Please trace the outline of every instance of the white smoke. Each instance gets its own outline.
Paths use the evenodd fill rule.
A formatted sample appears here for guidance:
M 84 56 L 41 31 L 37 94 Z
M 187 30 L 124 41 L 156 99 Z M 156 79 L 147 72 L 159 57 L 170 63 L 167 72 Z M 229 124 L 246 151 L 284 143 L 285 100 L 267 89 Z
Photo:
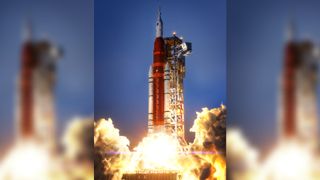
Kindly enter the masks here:
M 62 144 L 64 148 L 64 154 L 66 158 L 73 160 L 78 160 L 80 159 L 89 161 L 93 161 L 93 128 L 94 124 L 92 118 L 76 118 L 72 120 L 71 120 L 66 129 L 62 139 Z
M 226 179 L 225 147 L 226 129 L 226 108 L 222 105 L 221 107 L 212 109 L 203 108 L 202 112 L 197 113 L 197 117 L 190 131 L 195 133 L 195 138 L 194 142 L 186 146 L 179 145 L 175 138 L 166 134 L 150 134 L 144 138 L 134 150 L 132 153 L 129 149 L 129 140 L 125 137 L 120 135 L 119 130 L 114 127 L 111 119 L 106 120 L 102 119 L 94 123 L 95 170 L 95 179 L 108 179 L 112 178 L 115 180 L 121 179 L 122 173 L 147 170 L 176 170 L 183 172 L 182 179 L 206 179 L 214 178 L 220 180 Z
M 107 174 L 111 174 L 115 177 L 121 176 L 121 172 L 124 168 L 125 164 L 129 162 L 128 154 L 130 153 L 129 146 L 129 140 L 125 137 L 119 135 L 119 130 L 115 128 L 111 119 L 105 120 L 106 119 L 101 119 L 94 123 L 94 140 L 95 162 L 94 160 L 95 166 L 95 177 L 98 179 L 103 179 Z
M 211 109 L 205 108 L 202 109 L 202 112 L 197 112 L 197 116 L 192 127 L 189 132 L 195 132 L 195 137 L 194 141 L 190 146 L 190 151 L 192 152 L 196 151 L 201 153 L 196 153 L 193 157 L 199 164 L 197 165 L 198 177 L 201 179 L 206 179 L 210 177 L 219 177 L 219 179 L 225 179 L 226 177 L 225 151 L 226 131 L 226 121 L 227 111 L 225 106 L 221 105 L 220 107 Z M 210 153 L 216 154 L 214 155 Z
M 202 149 L 210 148 L 210 146 L 215 146 L 218 151 L 222 154 L 225 155 L 226 129 L 226 118 L 227 114 L 226 111 L 226 107 L 222 104 L 221 107 L 212 109 L 204 108 L 203 108 L 201 113 L 197 112 L 197 117 L 190 131 L 195 133 L 195 137 L 194 141 L 192 145 L 194 147 L 198 146 Z
M 39 145 L 33 141 L 26 141 L 15 144 L 14 148 L 9 152 L 0 165 L 0 179 L 7 180 L 20 180 L 24 179 L 29 180 L 38 180 L 45 179 L 48 177 L 51 164 L 51 158 L 48 152 L 44 147 Z
M 73 119 L 69 122 L 65 131 L 62 138 L 62 142 L 63 150 L 62 154 L 59 159 L 61 164 L 60 166 L 67 179 L 93 179 L 94 175 L 93 160 L 93 118 L 78 118 Z
M 227 132 L 227 151 L 228 173 L 228 178 L 235 180 L 279 180 L 288 179 L 293 180 L 297 179 L 314 180 L 319 179 L 320 176 L 318 166 L 319 168 L 319 157 L 314 154 L 305 146 L 295 139 L 287 140 L 279 142 L 277 145 L 265 159 L 258 159 L 258 152 L 246 139 L 239 129 L 229 128 Z
M 239 129 L 229 128 L 228 127 L 227 134 L 227 154 L 228 172 L 228 177 L 233 180 L 252 180 L 256 179 L 255 173 L 257 173 L 258 167 L 259 166 L 258 161 L 258 154 L 257 150 L 253 148 L 253 146 L 249 144 L 242 133 Z
M 79 179 L 86 180 L 93 179 L 93 155 L 92 151 L 93 139 L 93 122 L 92 118 L 77 118 L 70 121 L 64 133 L 62 143 L 63 151 L 58 151 L 55 149 L 51 149 L 35 139 L 30 139 L 26 141 L 17 142 L 0 163 L 0 180 L 39 180 L 72 179 Z

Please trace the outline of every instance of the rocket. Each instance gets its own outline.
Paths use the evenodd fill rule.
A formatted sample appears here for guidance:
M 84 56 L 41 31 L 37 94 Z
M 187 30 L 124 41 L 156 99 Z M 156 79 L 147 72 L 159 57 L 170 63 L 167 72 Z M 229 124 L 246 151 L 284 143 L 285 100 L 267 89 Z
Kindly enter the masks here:
M 27 138 L 37 139 L 37 141 L 41 141 L 51 145 L 54 138 L 55 129 L 54 96 L 54 92 L 56 68 L 56 62 L 62 55 L 62 50 L 57 46 L 46 39 L 38 40 L 33 39 L 31 25 L 29 22 L 24 30 L 24 39 L 21 52 L 21 63 L 17 93 L 18 100 L 17 107 L 17 138 L 23 140 Z
M 283 139 L 293 139 L 291 138 L 299 139 L 306 142 L 310 142 L 311 147 L 317 136 L 317 107 L 316 98 L 318 70 L 318 57 L 314 52 L 316 49 L 310 40 L 299 40 L 294 37 L 294 28 L 291 22 L 288 31 L 288 39 L 284 51 L 284 60 L 282 78 L 282 94 L 281 98 L 282 102 L 280 127 L 281 133 Z
M 283 79 L 282 78 L 283 84 L 283 116 L 283 132 L 285 137 L 290 137 L 296 134 L 296 129 L 295 116 L 296 108 L 295 110 L 296 105 L 295 86 L 295 75 L 296 57 L 296 53 L 294 45 L 292 41 L 289 41 L 286 46 L 285 49 L 285 57 Z
M 168 84 L 169 80 L 168 76 L 169 74 L 169 67 L 166 62 L 166 58 L 165 43 L 163 36 L 163 23 L 161 17 L 161 13 L 159 9 L 156 25 L 156 37 L 154 42 L 153 57 L 153 63 L 150 67 L 149 72 L 149 122 L 150 122 L 149 126 L 152 126 L 154 131 L 164 128 L 165 122 L 165 112 L 168 107 L 165 102 L 168 97 L 164 97 L 169 95 L 169 88 Z
M 172 134 L 180 139 L 184 139 L 184 109 L 183 80 L 185 76 L 185 56 L 188 56 L 192 52 L 191 42 L 185 42 L 174 34 L 170 37 L 163 37 L 163 23 L 161 17 L 161 13 L 159 8 L 156 24 L 156 37 L 154 42 L 153 57 L 153 62 L 149 70 L 149 94 L 148 133 L 160 132 L 164 132 Z
M 25 39 L 22 47 L 21 62 L 21 71 L 19 79 L 20 101 L 19 105 L 20 105 L 19 125 L 17 126 L 20 128 L 18 133 L 23 137 L 29 137 L 34 134 L 33 113 L 33 72 L 36 65 L 36 60 L 32 40 L 32 33 L 31 26 L 29 23 L 25 31 Z

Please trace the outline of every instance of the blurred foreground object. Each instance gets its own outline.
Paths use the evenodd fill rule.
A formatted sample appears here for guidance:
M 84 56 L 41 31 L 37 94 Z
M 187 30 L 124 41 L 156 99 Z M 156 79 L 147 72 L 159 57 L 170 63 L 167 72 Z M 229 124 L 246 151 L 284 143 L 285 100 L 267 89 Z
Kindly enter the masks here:
M 21 62 L 21 68 L 17 92 L 18 97 L 16 114 L 17 120 L 16 132 L 18 141 L 33 138 L 39 141 L 52 149 L 55 145 L 56 137 L 55 131 L 56 121 L 54 103 L 54 92 L 56 73 L 56 62 L 62 55 L 62 50 L 47 39 L 37 41 L 33 39 L 31 23 L 29 22 L 25 28 L 25 35 L 22 47 Z
M 318 119 L 317 114 L 317 101 L 318 69 L 319 57 L 316 53 L 318 49 L 311 40 L 298 40 L 292 22 L 288 29 L 288 39 L 285 46 L 283 70 L 281 81 L 280 102 L 279 127 L 280 141 L 285 141 L 294 139 L 298 139 L 306 145 L 313 149 L 315 149 L 318 145 L 317 123 Z

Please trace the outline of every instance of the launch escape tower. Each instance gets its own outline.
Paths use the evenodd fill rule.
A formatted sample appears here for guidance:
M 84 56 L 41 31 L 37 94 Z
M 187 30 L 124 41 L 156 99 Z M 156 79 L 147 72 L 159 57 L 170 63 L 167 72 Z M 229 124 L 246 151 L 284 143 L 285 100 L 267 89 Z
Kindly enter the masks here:
M 156 26 L 156 37 L 154 47 L 154 61 L 149 71 L 149 102 L 148 125 L 148 133 L 158 132 L 161 131 L 172 134 L 178 138 L 180 142 L 184 142 L 184 89 L 183 82 L 185 75 L 185 57 L 191 53 L 191 43 L 187 42 L 184 42 L 182 38 L 177 37 L 175 33 L 170 37 L 163 37 L 163 26 L 160 9 L 159 8 Z

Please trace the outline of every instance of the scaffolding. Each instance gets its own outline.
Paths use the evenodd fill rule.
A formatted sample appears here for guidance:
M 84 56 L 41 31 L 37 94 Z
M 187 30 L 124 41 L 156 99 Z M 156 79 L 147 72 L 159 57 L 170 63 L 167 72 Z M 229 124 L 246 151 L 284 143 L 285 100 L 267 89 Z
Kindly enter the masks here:
M 167 132 L 173 135 L 181 142 L 185 143 L 184 132 L 184 86 L 183 82 L 185 75 L 186 70 L 185 65 L 185 57 L 191 53 L 191 43 L 185 42 L 180 38 L 173 34 L 173 36 L 164 38 L 166 47 L 166 57 L 167 68 L 165 68 L 165 83 L 169 86 L 168 91 L 165 96 L 165 128 Z

